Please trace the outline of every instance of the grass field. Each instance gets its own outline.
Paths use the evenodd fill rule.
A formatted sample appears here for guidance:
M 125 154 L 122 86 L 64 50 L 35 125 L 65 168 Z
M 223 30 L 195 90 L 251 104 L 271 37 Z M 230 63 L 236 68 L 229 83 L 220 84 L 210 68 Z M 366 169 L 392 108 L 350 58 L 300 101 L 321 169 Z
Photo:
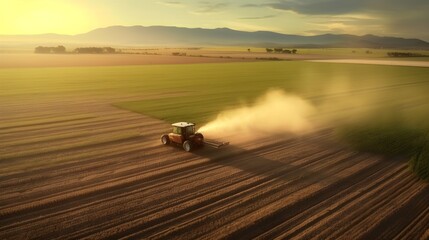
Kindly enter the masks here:
M 338 64 L 326 64 L 295 62 L 272 62 L 268 63 L 243 63 L 223 65 L 201 65 L 197 67 L 170 67 L 161 77 L 161 81 L 152 86 L 159 91 L 172 91 L 181 92 L 179 96 L 118 103 L 117 106 L 153 116 L 171 122 L 187 119 L 202 124 L 212 119 L 221 111 L 251 102 L 270 88 L 280 88 L 289 93 L 300 95 L 309 100 L 320 109 L 321 113 L 338 112 L 337 117 L 344 109 L 353 113 L 389 106 L 389 110 L 407 111 L 401 105 L 416 103 L 413 107 L 413 116 L 417 114 L 427 114 L 425 104 L 428 99 L 425 93 L 429 88 L 429 84 L 427 80 L 428 72 L 426 68 L 395 67 L 387 66 L 373 66 Z
M 280 88 L 289 93 L 297 94 L 310 100 L 324 111 L 338 111 L 347 107 L 351 110 L 358 110 L 367 106 L 373 108 L 379 106 L 384 107 L 388 103 L 391 108 L 398 105 L 402 109 L 404 104 L 412 105 L 414 110 L 409 115 L 426 114 L 425 110 L 428 97 L 426 93 L 429 89 L 429 68 L 383 66 L 327 63 L 314 63 L 298 62 L 269 62 L 217 64 L 137 66 L 131 67 L 62 68 L 6 69 L 0 70 L 0 79 L 2 79 L 1 97 L 29 94 L 39 94 L 60 93 L 82 95 L 89 94 L 94 95 L 115 95 L 132 94 L 136 100 L 116 103 L 117 106 L 153 116 L 171 122 L 185 119 L 202 124 L 215 117 L 220 111 L 232 108 L 242 104 L 251 102 L 270 88 Z
M 260 62 L 258 63 L 245 63 L 156 66 L 124 67 L 68 68 L 18 69 L 4 69 L 0 71 L 0 79 L 2 79 L 1 97 L 29 94 L 39 94 L 60 93 L 82 95 L 88 94 L 109 95 L 131 94 L 140 100 L 116 103 L 117 106 L 153 116 L 171 122 L 187 119 L 202 124 L 213 118 L 221 111 L 251 102 L 270 88 L 280 88 L 289 93 L 297 94 L 312 101 L 312 103 L 321 108 L 323 115 L 327 111 L 342 111 L 347 107 L 351 110 L 361 110 L 367 107 L 371 109 L 380 107 L 402 112 L 407 115 L 403 118 L 424 118 L 429 100 L 427 93 L 429 89 L 429 68 L 382 66 L 326 63 L 290 62 Z M 412 109 L 406 108 L 408 104 Z

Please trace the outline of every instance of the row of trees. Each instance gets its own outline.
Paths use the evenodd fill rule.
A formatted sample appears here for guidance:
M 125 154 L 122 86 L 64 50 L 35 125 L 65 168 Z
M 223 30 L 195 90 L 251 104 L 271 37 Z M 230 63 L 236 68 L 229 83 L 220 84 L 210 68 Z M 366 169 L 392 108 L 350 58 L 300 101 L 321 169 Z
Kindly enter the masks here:
M 386 54 L 390 57 L 427 57 L 427 55 L 422 54 L 418 53 L 404 52 L 389 52 Z
M 296 54 L 298 50 L 296 49 L 288 50 L 290 49 L 276 48 L 266 48 L 266 52 L 269 53 L 283 53 L 292 54 Z
M 51 47 L 47 47 L 39 46 L 35 48 L 35 53 L 64 53 L 66 52 L 66 48 L 63 46 Z
M 112 53 L 116 53 L 116 49 L 111 47 L 85 47 L 81 48 L 77 48 L 72 52 L 83 54 L 81 53 L 93 54 Z M 56 53 L 54 54 L 66 53 L 66 49 L 65 47 L 60 45 L 61 46 L 53 47 L 49 47 L 39 46 L 35 48 L 35 53 L 46 53 L 44 54 Z
M 111 47 L 87 47 L 83 48 L 76 48 L 74 51 L 74 52 L 79 53 L 93 53 L 97 54 L 108 53 L 115 53 L 116 51 L 116 49 Z

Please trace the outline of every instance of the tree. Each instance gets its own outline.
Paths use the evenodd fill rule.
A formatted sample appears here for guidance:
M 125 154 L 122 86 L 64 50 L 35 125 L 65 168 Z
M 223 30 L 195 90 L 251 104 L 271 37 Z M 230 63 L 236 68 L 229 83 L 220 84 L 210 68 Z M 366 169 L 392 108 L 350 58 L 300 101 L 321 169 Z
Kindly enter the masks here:
M 49 53 L 51 52 L 51 48 L 47 47 L 39 46 L 35 48 L 35 53 Z
M 64 46 L 60 45 L 61 46 L 54 47 L 52 48 L 52 52 L 55 53 L 64 53 L 66 52 L 66 48 Z
M 266 52 L 268 53 L 272 53 L 273 51 L 274 50 L 270 48 L 266 48 Z
M 293 49 L 292 52 L 292 54 L 296 54 L 298 50 L 297 49 Z
M 77 53 L 83 54 L 87 53 L 94 54 L 100 54 L 104 52 L 105 50 L 104 48 L 98 47 L 88 47 L 84 48 L 76 48 L 75 51 Z
M 277 53 L 282 53 L 283 52 L 283 48 L 274 48 L 274 51 Z
M 116 49 L 111 47 L 105 47 L 104 50 L 106 53 L 115 53 L 116 51 Z

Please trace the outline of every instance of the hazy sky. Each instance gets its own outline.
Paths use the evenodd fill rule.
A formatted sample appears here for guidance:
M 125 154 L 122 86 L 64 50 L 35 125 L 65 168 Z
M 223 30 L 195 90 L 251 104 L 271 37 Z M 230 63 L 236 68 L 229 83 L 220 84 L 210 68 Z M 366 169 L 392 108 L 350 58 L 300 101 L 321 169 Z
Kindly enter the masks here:
M 420 38 L 429 41 L 429 0 L 258 0 L 243 0 L 229 1 L 215 0 L 211 1 L 193 0 L 156 0 L 152 1 L 142 0 L 0 0 L 0 34 L 28 34 L 49 33 L 72 34 L 84 33 L 96 28 L 114 25 L 141 25 L 145 26 L 158 25 L 211 28 L 226 27 L 239 30 L 251 31 L 266 30 L 292 34 L 310 35 L 328 33 L 370 34 Z

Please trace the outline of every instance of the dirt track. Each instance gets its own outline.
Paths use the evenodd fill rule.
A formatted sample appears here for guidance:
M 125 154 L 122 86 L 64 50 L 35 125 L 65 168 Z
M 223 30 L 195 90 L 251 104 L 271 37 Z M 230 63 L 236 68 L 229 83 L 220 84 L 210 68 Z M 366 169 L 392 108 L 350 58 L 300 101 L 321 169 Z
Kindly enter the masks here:
M 73 100 L 62 96 L 55 99 L 20 99 L 19 103 L 0 98 L 0 108 L 4 114 L 0 115 L 0 219 L 0 239 L 17 239 L 34 238 L 38 239 L 119 238 L 215 239 L 220 238 L 243 239 L 258 237 L 268 239 L 275 237 L 286 239 L 427 239 L 429 235 L 429 185 L 419 181 L 408 171 L 406 161 L 399 159 L 389 159 L 378 156 L 353 152 L 332 141 L 329 129 L 298 138 L 266 139 L 253 143 L 231 146 L 222 150 L 204 148 L 189 154 L 178 148 L 160 146 L 159 135 L 170 127 L 161 121 L 111 107 L 106 99 L 83 96 Z

